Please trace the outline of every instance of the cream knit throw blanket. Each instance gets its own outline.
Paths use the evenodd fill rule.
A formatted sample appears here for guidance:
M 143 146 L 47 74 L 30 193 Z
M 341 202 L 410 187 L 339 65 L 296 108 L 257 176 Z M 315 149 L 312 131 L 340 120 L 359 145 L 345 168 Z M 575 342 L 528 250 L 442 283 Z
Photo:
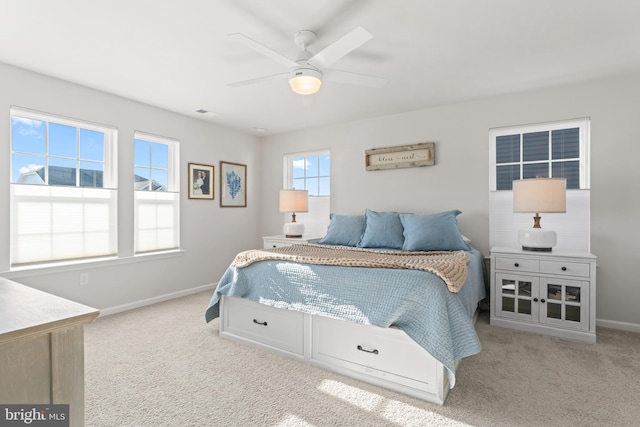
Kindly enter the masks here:
M 301 263 L 325 265 L 419 270 L 432 273 L 443 279 L 451 292 L 459 292 L 466 280 L 467 274 L 468 255 L 463 251 L 450 252 L 446 251 L 422 252 L 388 251 L 380 251 L 363 248 L 309 244 L 301 244 L 289 246 L 259 250 L 249 250 L 238 254 L 232 263 L 232 267 L 243 268 L 257 261 L 274 260 L 289 261 Z

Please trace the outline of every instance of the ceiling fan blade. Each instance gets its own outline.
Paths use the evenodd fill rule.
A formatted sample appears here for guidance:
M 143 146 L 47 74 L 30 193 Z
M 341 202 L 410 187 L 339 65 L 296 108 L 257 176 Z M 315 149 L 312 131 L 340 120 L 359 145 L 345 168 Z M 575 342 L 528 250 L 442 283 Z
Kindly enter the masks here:
M 227 84 L 227 86 L 236 87 L 248 85 L 265 82 L 266 81 L 275 80 L 288 77 L 290 73 L 286 72 L 285 73 L 281 73 L 273 75 L 265 76 L 257 78 L 246 80 L 230 83 Z
M 285 66 L 290 67 L 294 67 L 299 65 L 298 63 L 287 57 L 271 49 L 240 33 L 235 33 L 227 35 L 227 37 L 250 48 L 267 57 Z
M 354 73 L 331 69 L 327 69 L 323 71 L 323 80 L 341 83 L 380 88 L 384 86 L 388 81 L 387 79 L 379 77 Z
M 374 36 L 362 27 L 358 27 L 353 30 L 309 59 L 308 63 L 321 69 L 329 66 L 341 58 L 357 48 L 372 38 Z

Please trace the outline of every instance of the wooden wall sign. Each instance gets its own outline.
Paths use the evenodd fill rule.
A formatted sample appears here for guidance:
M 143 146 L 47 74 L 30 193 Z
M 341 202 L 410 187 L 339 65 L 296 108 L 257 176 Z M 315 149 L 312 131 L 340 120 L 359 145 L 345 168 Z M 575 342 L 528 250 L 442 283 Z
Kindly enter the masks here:
M 435 164 L 435 144 L 431 142 L 411 145 L 371 149 L 365 151 L 365 162 L 366 170 L 380 170 L 413 167 L 431 166 Z

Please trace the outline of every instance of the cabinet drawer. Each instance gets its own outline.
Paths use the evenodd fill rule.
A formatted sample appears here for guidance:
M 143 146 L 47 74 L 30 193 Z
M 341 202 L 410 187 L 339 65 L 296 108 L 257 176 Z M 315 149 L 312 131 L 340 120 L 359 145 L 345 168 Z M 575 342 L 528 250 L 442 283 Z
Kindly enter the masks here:
M 290 246 L 293 244 L 288 242 L 276 241 L 272 240 L 270 241 L 264 241 L 264 245 L 263 249 L 270 249 L 280 247 Z
M 296 311 L 275 308 L 237 297 L 225 297 L 224 304 L 224 309 L 227 313 L 224 332 L 237 336 L 242 337 L 283 350 L 300 355 L 304 355 L 304 314 Z
M 563 262 L 553 261 L 540 261 L 540 272 L 542 273 L 560 275 L 574 276 L 585 277 L 589 277 L 590 273 L 590 265 L 587 263 Z
M 353 369 L 353 365 L 359 366 L 363 372 L 383 378 L 389 374 L 405 378 L 408 385 L 412 385 L 416 381 L 430 385 L 436 383 L 437 373 L 433 357 L 402 331 L 394 328 L 382 328 L 323 317 L 314 317 L 313 324 L 314 343 L 312 353 L 313 359 L 329 361 L 333 364 L 346 366 Z
M 496 257 L 496 269 L 502 270 L 517 271 L 535 272 L 539 272 L 539 261 L 537 260 L 517 258 L 500 257 Z

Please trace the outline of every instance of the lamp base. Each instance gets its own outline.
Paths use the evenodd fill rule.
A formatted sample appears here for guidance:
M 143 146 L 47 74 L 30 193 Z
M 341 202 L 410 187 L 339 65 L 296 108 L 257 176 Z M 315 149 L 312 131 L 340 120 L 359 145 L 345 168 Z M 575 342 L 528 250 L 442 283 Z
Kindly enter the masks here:
M 518 241 L 524 251 L 537 251 L 550 252 L 557 242 L 557 236 L 555 231 L 549 230 L 544 230 L 540 228 L 534 228 L 526 230 L 520 230 L 518 234 Z
M 290 222 L 292 223 L 285 223 L 283 228 L 283 232 L 287 238 L 301 238 L 304 233 L 304 225 L 300 223 L 294 222 L 296 223 Z

